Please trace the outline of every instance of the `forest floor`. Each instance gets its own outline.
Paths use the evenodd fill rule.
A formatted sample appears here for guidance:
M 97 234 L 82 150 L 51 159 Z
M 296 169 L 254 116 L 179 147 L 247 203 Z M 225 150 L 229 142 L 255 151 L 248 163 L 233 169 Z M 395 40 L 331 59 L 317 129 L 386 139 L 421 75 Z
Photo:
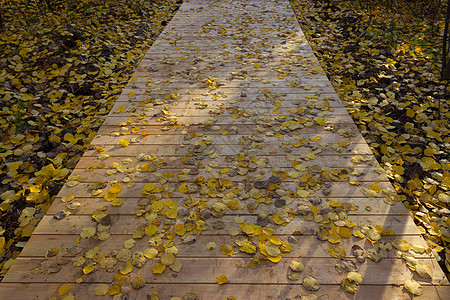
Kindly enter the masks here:
M 179 0 L 128 1 L 82 1 L 73 0 L 69 1 L 50 1 L 54 6 L 51 11 L 42 1 L 15 1 L 0 8 L 3 26 L 0 30 L 0 197 L 0 278 L 4 276 L 10 264 L 20 252 L 82 155 L 144 55 L 183 2 Z
M 4 276 L 12 260 L 17 257 L 45 212 L 84 152 L 142 57 L 183 1 L 114 1 L 72 1 L 56 1 L 52 11 L 43 4 L 16 4 L 0 8 L 4 27 L 0 29 L 0 186 L 0 277 Z M 371 5 L 372 1 L 354 2 L 291 0 L 301 26 L 328 76 L 382 166 L 386 171 L 400 196 L 385 201 L 403 201 L 411 210 L 416 223 L 447 273 L 450 268 L 450 209 L 449 119 L 450 89 L 447 82 L 439 81 L 441 39 L 443 26 L 442 13 L 433 18 L 424 18 L 408 7 L 388 7 Z

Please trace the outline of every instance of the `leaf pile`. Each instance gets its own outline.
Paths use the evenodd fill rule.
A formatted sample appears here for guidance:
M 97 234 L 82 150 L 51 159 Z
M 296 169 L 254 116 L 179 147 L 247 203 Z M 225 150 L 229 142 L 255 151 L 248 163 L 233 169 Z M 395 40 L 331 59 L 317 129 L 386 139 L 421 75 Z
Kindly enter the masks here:
M 180 5 L 182 1 L 120 1 L 23 1 L 19 0 L 5 2 L 0 9 L 2 24 L 0 31 L 0 155 L 1 161 L 0 184 L 0 266 L 9 259 L 17 256 L 53 199 L 87 147 L 140 60 Z M 50 8 L 43 4 L 50 3 Z
M 362 1 L 360 6 L 355 2 L 292 0 L 291 2 L 301 26 L 327 75 L 374 153 L 408 208 L 412 210 L 415 222 L 440 261 L 441 266 L 448 274 L 450 270 L 450 204 L 449 119 L 450 89 L 448 82 L 439 81 L 441 40 L 445 7 L 433 13 L 431 18 L 419 13 L 420 7 L 426 1 L 397 1 L 395 6 L 382 6 L 390 1 Z

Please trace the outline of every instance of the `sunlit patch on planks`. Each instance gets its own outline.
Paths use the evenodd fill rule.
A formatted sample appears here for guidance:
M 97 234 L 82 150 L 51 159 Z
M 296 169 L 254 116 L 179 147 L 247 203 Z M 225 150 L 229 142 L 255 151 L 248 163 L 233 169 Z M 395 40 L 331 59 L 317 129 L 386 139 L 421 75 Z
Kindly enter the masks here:
M 415 293 L 424 299 L 443 299 L 449 297 L 449 284 L 406 210 L 324 74 L 299 28 L 288 1 L 191 1 L 185 3 L 146 55 L 73 173 L 0 286 L 0 296 L 15 299 L 73 299 L 85 299 L 108 295 L 117 299 L 168 299 L 175 297 L 190 299 L 292 299 L 298 296 L 341 299 L 357 297 L 361 299 L 387 298 L 404 299 Z

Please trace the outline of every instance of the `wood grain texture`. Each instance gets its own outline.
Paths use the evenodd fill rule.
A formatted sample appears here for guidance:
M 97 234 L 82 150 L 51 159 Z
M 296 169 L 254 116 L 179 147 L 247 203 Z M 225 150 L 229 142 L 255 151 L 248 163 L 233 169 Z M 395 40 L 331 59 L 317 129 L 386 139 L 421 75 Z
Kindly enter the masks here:
M 170 299 L 173 297 L 182 297 L 190 293 L 196 294 L 201 299 L 227 299 L 228 296 L 234 296 L 238 299 L 258 300 L 262 299 L 267 300 L 292 299 L 299 296 L 311 294 L 312 292 L 306 290 L 299 284 L 286 284 L 268 285 L 256 283 L 248 284 L 231 284 L 220 286 L 216 284 L 163 284 L 151 283 L 133 293 L 134 299 L 146 299 L 146 296 L 151 293 L 158 293 L 160 299 Z M 322 299 L 326 300 L 335 299 L 381 299 L 404 300 L 410 299 L 410 295 L 402 286 L 388 285 L 367 285 L 363 284 L 359 286 L 357 295 L 353 295 L 343 292 L 339 285 L 322 285 L 319 291 L 313 293 Z M 58 294 L 54 292 L 62 285 L 55 283 L 3 283 L 0 292 L 0 297 L 7 299 L 16 299 L 18 300 L 27 299 L 45 300 Z M 424 295 L 414 297 L 414 299 L 421 300 L 432 300 L 447 299 L 450 295 L 450 288 L 446 287 L 424 286 Z M 80 299 L 90 299 L 94 293 L 95 285 L 87 283 L 69 284 L 69 293 L 77 295 Z M 109 296 L 96 296 L 96 299 L 109 299 Z
M 351 216 L 350 220 L 358 224 L 371 225 L 373 226 L 378 225 L 382 226 L 384 230 L 391 230 L 395 233 L 401 235 L 403 234 L 408 235 L 420 234 L 409 215 L 388 215 L 386 216 L 380 215 L 368 217 L 364 215 Z M 35 230 L 35 234 L 65 234 L 81 232 L 81 229 L 87 226 L 95 226 L 96 223 L 92 220 L 91 216 L 81 215 L 71 215 L 62 220 L 57 220 L 49 216 L 44 217 Z M 143 218 L 136 218 L 132 215 L 111 215 L 111 219 L 112 225 L 109 231 L 112 234 L 116 234 L 133 233 L 135 228 L 141 225 L 147 226 L 150 223 Z M 315 234 L 318 224 L 296 218 L 285 226 L 279 227 L 274 224 L 267 225 L 268 228 L 274 228 L 278 234 L 292 234 L 298 231 L 304 234 L 311 235 Z M 230 228 L 239 226 L 234 221 L 234 216 L 227 215 L 219 219 L 224 223 L 224 228 L 219 230 L 213 229 L 212 225 L 216 219 L 207 220 L 206 223 L 210 229 L 204 232 L 207 233 L 222 235 L 227 235 Z M 248 224 L 252 224 L 257 223 L 257 216 L 251 215 L 246 217 Z M 159 232 L 163 231 L 163 225 L 160 226 Z

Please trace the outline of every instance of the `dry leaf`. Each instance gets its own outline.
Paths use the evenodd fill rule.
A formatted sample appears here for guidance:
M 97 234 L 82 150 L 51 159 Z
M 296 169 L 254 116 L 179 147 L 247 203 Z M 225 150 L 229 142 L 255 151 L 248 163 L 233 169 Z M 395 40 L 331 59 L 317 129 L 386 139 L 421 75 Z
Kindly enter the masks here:
M 320 288 L 320 284 L 319 284 L 318 280 L 313 277 L 309 275 L 305 277 L 302 282 L 302 286 L 306 289 L 312 291 L 316 291 Z
M 404 285 L 406 290 L 413 295 L 419 296 L 423 294 L 423 289 L 420 284 L 416 281 L 412 279 L 411 279 L 404 281 Z
M 221 275 L 217 277 L 216 276 L 216 280 L 219 285 L 225 284 L 229 282 L 229 281 L 226 275 Z

